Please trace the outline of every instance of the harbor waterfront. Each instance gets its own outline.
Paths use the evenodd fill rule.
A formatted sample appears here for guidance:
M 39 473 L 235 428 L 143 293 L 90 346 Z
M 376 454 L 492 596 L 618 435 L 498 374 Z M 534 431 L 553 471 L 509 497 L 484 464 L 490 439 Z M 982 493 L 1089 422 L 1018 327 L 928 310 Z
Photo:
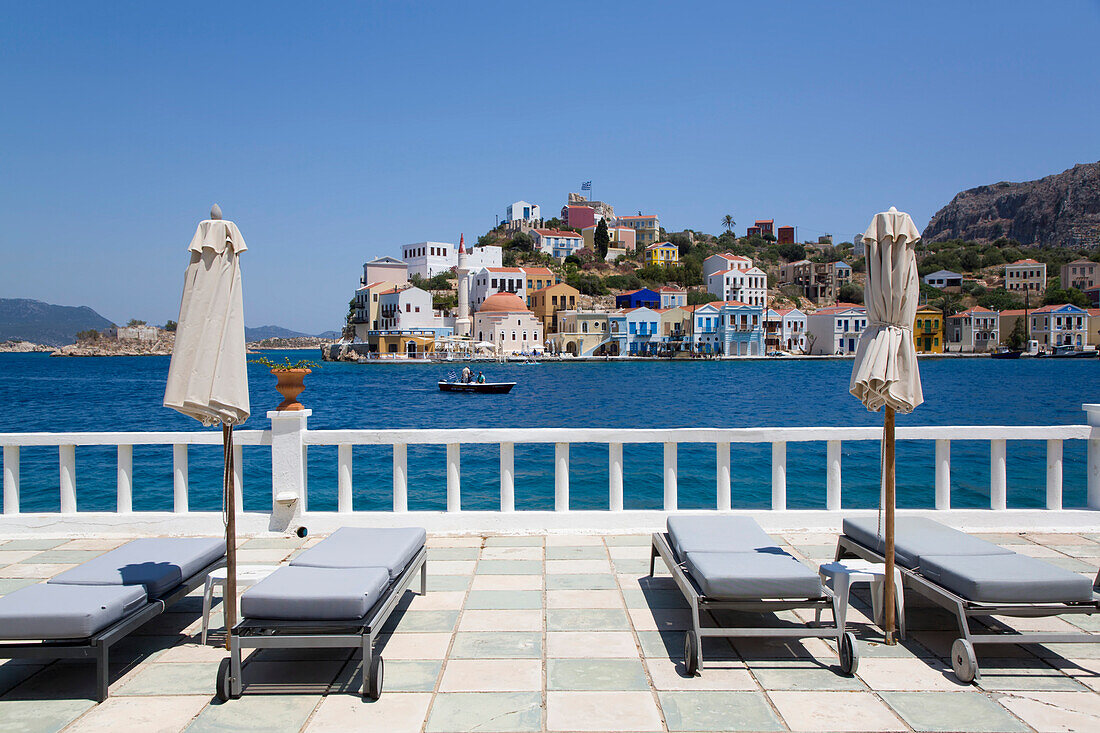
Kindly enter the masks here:
M 436 384 L 461 369 L 461 363 L 407 365 L 327 363 L 308 376 L 302 400 L 311 410 L 309 430 L 603 428 L 619 429 L 878 426 L 878 417 L 845 395 L 851 368 L 850 360 L 782 360 L 594 362 L 571 364 L 475 364 L 491 380 L 518 382 L 510 395 L 469 395 L 440 392 Z M 56 360 L 42 354 L 1 354 L 6 376 L 0 391 L 5 406 L 0 433 L 155 431 L 194 431 L 194 423 L 161 406 L 168 357 Z M 1086 421 L 1081 404 L 1096 401 L 1094 360 L 925 359 L 919 363 L 928 401 L 914 415 L 898 417 L 899 428 L 922 425 L 982 426 L 1081 425 Z M 826 437 L 786 445 L 786 507 L 793 509 L 826 508 Z M 951 505 L 956 508 L 990 507 L 990 441 L 953 439 L 951 446 Z M 735 508 L 761 509 L 771 506 L 771 446 L 766 443 L 733 444 L 730 461 L 731 504 Z M 173 448 L 162 444 L 133 448 L 133 510 L 165 511 L 173 508 Z M 554 444 L 515 445 L 515 509 L 546 510 L 555 507 Z M 1006 462 L 1008 508 L 1044 507 L 1046 440 L 1013 440 Z M 117 453 L 112 445 L 76 448 L 77 510 L 115 510 Z M 392 448 L 387 445 L 356 445 L 351 497 L 356 511 L 392 509 Z M 623 445 L 624 509 L 661 509 L 663 446 L 645 443 Z M 410 445 L 407 450 L 409 510 L 447 509 L 447 466 L 445 445 Z M 58 448 L 25 446 L 20 449 L 20 511 L 50 512 L 59 510 Z M 569 459 L 570 509 L 608 509 L 608 446 L 572 444 Z M 898 503 L 903 508 L 932 508 L 935 495 L 935 440 L 899 442 Z M 462 446 L 462 510 L 492 510 L 500 507 L 499 448 L 489 444 Z M 716 459 L 713 445 L 685 443 L 677 446 L 679 509 L 714 508 Z M 842 445 L 844 509 L 877 507 L 879 494 L 878 441 L 845 441 Z M 221 447 L 192 445 L 186 453 L 190 510 L 211 511 L 220 507 Z M 308 450 L 309 511 L 337 509 L 338 462 L 336 445 L 313 445 Z M 246 446 L 243 453 L 244 509 L 263 512 L 271 508 L 271 458 L 267 446 Z M 1065 440 L 1063 458 L 1063 507 L 1086 506 L 1085 441 Z M 279 402 L 272 376 L 259 364 L 248 366 L 253 415 L 241 429 L 268 429 L 265 413 Z M 303 352 L 266 352 L 275 360 L 301 358 Z

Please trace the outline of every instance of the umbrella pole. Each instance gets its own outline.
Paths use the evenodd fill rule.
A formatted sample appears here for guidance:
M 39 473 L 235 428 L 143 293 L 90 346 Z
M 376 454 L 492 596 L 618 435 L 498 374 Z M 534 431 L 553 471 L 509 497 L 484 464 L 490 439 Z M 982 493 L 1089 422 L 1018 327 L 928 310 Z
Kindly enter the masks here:
M 885 406 L 884 433 L 885 509 L 885 570 L 883 602 L 885 640 L 887 645 L 897 644 L 894 634 L 895 608 L 894 568 L 895 564 L 895 442 L 895 413 L 893 407 Z
M 223 489 L 227 514 L 226 519 L 226 545 L 227 567 L 226 590 L 223 600 L 226 633 L 225 648 L 230 651 L 231 629 L 235 626 L 236 620 L 237 589 L 236 576 L 236 528 L 235 523 L 236 513 L 233 456 L 232 426 L 222 425 L 224 458 L 223 469 Z

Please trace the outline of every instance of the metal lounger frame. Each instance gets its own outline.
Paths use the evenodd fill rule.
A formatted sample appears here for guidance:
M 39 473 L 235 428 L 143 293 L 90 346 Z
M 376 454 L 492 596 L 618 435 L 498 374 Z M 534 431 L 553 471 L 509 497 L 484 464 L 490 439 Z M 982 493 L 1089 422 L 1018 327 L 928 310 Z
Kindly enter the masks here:
M 971 632 L 968 618 L 977 616 L 1044 617 L 1067 614 L 1087 614 L 1100 613 L 1100 598 L 1095 593 L 1092 601 L 1052 603 L 985 603 L 968 600 L 930 580 L 915 570 L 896 564 L 901 571 L 905 585 L 955 615 L 961 639 L 972 645 L 992 644 L 1100 643 L 1100 635 L 1087 632 L 1020 632 L 1006 628 L 1004 632 L 977 634 Z M 885 562 L 884 555 L 843 534 L 838 539 L 836 561 L 852 556 L 875 562 Z M 975 663 L 974 679 L 980 679 L 980 672 Z M 1093 587 L 1100 583 L 1099 573 Z
M 699 588 L 693 579 L 686 573 L 668 539 L 667 533 L 655 532 L 652 536 L 649 576 L 653 577 L 655 560 L 659 554 L 665 562 L 673 578 L 691 608 L 693 629 L 689 632 L 695 635 L 699 670 L 704 666 L 702 647 L 703 637 L 755 638 L 836 638 L 839 647 L 845 629 L 836 627 L 836 611 L 833 594 L 828 587 L 822 586 L 823 595 L 819 598 L 807 599 L 716 600 L 708 598 Z M 815 627 L 704 627 L 701 623 L 701 612 L 712 610 L 733 610 L 766 613 L 793 609 L 815 609 Z M 833 612 L 833 622 L 831 626 L 819 627 L 821 611 L 827 609 Z
M 243 619 L 230 631 L 230 693 L 232 697 L 241 696 L 243 689 L 241 649 L 249 648 L 361 648 L 363 657 L 362 672 L 362 693 L 366 694 L 369 684 L 374 641 L 416 575 L 420 573 L 420 594 L 427 595 L 426 546 L 421 548 L 395 581 L 390 583 L 383 595 L 362 619 L 350 620 L 312 621 L 294 621 L 271 619 Z
M 97 669 L 96 698 L 99 703 L 108 698 L 109 676 L 109 652 L 112 645 L 160 614 L 204 582 L 210 573 L 226 564 L 223 556 L 182 582 L 163 597 L 150 601 L 130 614 L 89 637 L 69 640 L 44 640 L 37 642 L 0 643 L 0 659 L 26 658 L 66 659 L 71 658 L 84 659 L 95 658 Z

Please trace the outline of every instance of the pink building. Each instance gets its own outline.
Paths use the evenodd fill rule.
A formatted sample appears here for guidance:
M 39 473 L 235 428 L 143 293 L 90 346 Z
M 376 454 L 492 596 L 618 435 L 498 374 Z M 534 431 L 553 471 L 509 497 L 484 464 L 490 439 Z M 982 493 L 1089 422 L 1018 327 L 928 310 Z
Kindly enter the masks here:
M 579 230 L 596 224 L 596 218 L 594 209 L 588 206 L 570 205 L 565 205 L 561 211 L 561 218 L 564 225 Z

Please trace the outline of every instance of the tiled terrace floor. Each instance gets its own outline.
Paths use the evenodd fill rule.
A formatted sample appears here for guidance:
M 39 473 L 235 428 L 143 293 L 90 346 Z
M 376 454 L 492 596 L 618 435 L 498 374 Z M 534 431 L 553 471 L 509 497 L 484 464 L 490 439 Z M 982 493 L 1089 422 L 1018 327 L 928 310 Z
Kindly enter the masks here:
M 212 699 L 216 667 L 224 654 L 221 632 L 200 646 L 201 589 L 115 648 L 110 700 L 97 706 L 90 699 L 94 674 L 91 664 L 11 662 L 0 664 L 0 731 L 352 730 L 443 733 L 453 731 L 726 731 L 739 730 L 1100 731 L 1100 644 L 980 649 L 981 685 L 960 685 L 946 659 L 954 635 L 952 621 L 936 609 L 909 607 L 910 638 L 894 648 L 876 643 L 877 633 L 857 604 L 848 617 L 861 640 L 861 661 L 856 678 L 840 676 L 833 643 L 817 640 L 789 643 L 707 641 L 707 668 L 695 679 L 682 675 L 682 639 L 690 619 L 667 573 L 647 580 L 648 536 L 430 537 L 428 596 L 406 596 L 406 608 L 381 650 L 386 662 L 385 690 L 379 702 L 367 702 L 346 691 L 357 685 L 358 660 L 344 651 L 262 652 L 247 660 L 245 697 L 222 705 Z M 123 541 L 26 539 L 0 542 L 0 594 L 48 578 Z M 991 540 L 1092 576 L 1100 562 L 1100 535 L 994 535 Z M 315 540 L 259 538 L 241 542 L 240 563 L 277 564 Z M 832 558 L 834 535 L 786 534 L 787 548 L 812 565 Z M 1021 629 L 1100 631 L 1100 619 L 1081 616 L 1021 621 Z M 292 694 L 259 693 L 265 683 L 298 683 Z

